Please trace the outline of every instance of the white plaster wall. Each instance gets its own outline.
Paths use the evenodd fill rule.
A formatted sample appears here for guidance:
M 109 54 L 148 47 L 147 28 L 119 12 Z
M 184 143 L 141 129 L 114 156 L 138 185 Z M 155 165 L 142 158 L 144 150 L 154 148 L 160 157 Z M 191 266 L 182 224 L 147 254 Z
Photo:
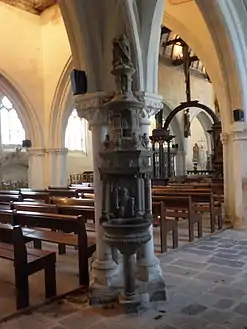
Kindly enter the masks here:
M 185 88 L 184 78 L 184 74 L 181 65 L 180 67 L 168 66 L 161 57 L 159 68 L 159 92 L 164 98 L 164 100 L 172 109 L 178 106 L 181 102 L 186 101 Z M 206 80 L 191 74 L 191 90 L 192 100 L 198 100 L 209 107 L 214 110 L 213 94 L 213 90 L 212 85 Z M 199 111 L 193 108 L 190 115 L 192 120 L 194 115 Z M 182 113 L 177 116 L 181 125 L 182 125 L 181 117 Z
M 49 123 L 54 96 L 58 83 L 60 77 L 67 62 L 71 55 L 71 53 L 67 35 L 61 14 L 58 6 L 52 6 L 41 15 L 41 25 L 40 25 L 42 37 L 42 68 L 43 72 L 44 94 L 44 106 L 45 120 L 46 124 L 45 126 L 46 144 L 49 145 L 50 144 L 49 135 Z M 61 141 L 61 145 L 64 143 Z
M 0 38 L 1 42 L 0 61 L 0 72 L 5 75 L 25 98 L 30 102 L 32 107 L 36 110 L 39 120 L 43 121 L 43 81 L 41 63 L 42 52 L 41 39 L 40 18 L 37 16 L 0 2 Z

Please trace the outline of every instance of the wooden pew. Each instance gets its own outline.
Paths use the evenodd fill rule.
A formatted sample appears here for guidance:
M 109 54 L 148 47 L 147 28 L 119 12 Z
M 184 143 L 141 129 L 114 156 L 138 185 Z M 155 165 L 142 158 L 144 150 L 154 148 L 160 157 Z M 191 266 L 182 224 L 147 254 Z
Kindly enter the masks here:
M 94 207 L 90 206 L 82 206 L 63 204 L 49 204 L 33 203 L 19 202 L 15 202 L 10 204 L 10 209 L 15 210 L 13 209 L 24 211 L 28 211 L 44 213 L 55 213 L 65 215 L 82 216 L 85 221 L 89 220 L 93 220 L 94 222 Z
M 45 202 L 45 203 L 49 203 L 50 194 L 47 192 L 41 192 L 27 191 L 23 191 L 19 194 L 22 196 L 23 201 L 27 200 L 41 200 Z
M 6 224 L 0 224 L 0 257 L 14 263 L 16 296 L 16 306 L 18 310 L 29 306 L 29 285 L 28 280 L 29 276 L 39 271 L 44 270 L 45 274 L 45 294 L 46 298 L 56 297 L 56 271 L 55 267 L 56 261 L 56 253 L 27 248 L 25 244 L 26 241 L 20 226 L 13 226 Z
M 161 248 L 161 252 L 163 253 L 167 251 L 167 233 L 172 232 L 173 245 L 173 249 L 179 248 L 178 247 L 178 222 L 175 217 L 175 219 L 171 219 L 167 218 L 167 214 L 170 218 L 172 214 L 173 215 L 172 217 L 176 216 L 176 213 L 171 214 L 171 210 L 167 212 L 163 202 L 153 202 L 153 207 L 157 209 L 159 211 L 157 211 L 160 215 L 160 234 Z
M 23 201 L 23 199 L 22 195 L 18 194 L 0 194 L 0 202 L 6 202 L 4 203 L 8 202 L 9 203 L 11 201 Z
M 79 191 L 76 189 L 47 189 L 48 194 L 49 192 L 50 197 L 65 197 L 70 198 L 74 197 L 78 198 L 79 196 Z
M 94 238 L 88 238 L 86 232 L 85 223 L 82 216 L 73 216 L 45 213 L 22 211 L 13 211 L 13 224 L 16 225 L 26 226 L 30 228 L 35 228 L 35 231 L 28 235 L 28 237 L 36 241 L 35 247 L 41 247 L 41 242 L 44 241 L 58 244 L 60 253 L 64 253 L 66 245 L 78 247 L 79 284 L 89 286 L 89 281 L 88 260 L 96 249 Z M 52 231 L 43 230 L 40 228 L 51 229 Z M 0 213 L 0 221 L 1 219 L 1 211 Z M 67 234 L 69 233 L 76 233 L 74 234 Z
M 163 202 L 165 210 L 166 217 L 176 218 L 176 220 L 183 219 L 188 220 L 189 242 L 194 241 L 194 227 L 197 223 L 198 233 L 198 238 L 202 237 L 202 217 L 201 213 L 195 211 L 192 205 L 191 197 L 187 196 L 178 196 L 175 198 L 172 196 L 156 195 L 152 197 L 153 205 L 153 214 L 161 216 L 160 211 L 160 205 L 157 210 L 156 203 Z
M 221 202 L 218 201 L 212 191 L 208 190 L 187 190 L 183 189 L 177 190 L 160 188 L 158 189 L 153 189 L 153 195 L 157 195 L 172 196 L 175 198 L 178 196 L 189 196 L 191 197 L 194 209 L 202 213 L 209 213 L 210 217 L 210 225 L 211 233 L 215 232 L 215 223 L 218 222 L 218 230 L 222 229 L 223 225 L 222 210 Z
M 68 205 L 85 206 L 89 206 L 93 207 L 94 205 L 94 199 L 86 198 L 65 198 L 57 197 L 53 197 L 49 199 L 52 204 L 63 205 Z
M 19 195 L 19 190 L 0 190 L 0 195 L 4 195 L 2 194 L 7 195 L 5 194 L 10 195 Z

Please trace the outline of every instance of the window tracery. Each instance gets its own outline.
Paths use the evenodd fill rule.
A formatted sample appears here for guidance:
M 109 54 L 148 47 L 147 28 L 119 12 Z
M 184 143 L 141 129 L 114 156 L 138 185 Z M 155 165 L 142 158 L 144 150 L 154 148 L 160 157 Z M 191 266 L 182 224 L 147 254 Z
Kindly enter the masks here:
M 86 152 L 86 120 L 82 118 L 79 117 L 77 112 L 75 108 L 69 117 L 65 133 L 65 147 L 69 149 L 71 151 L 81 151 Z
M 22 141 L 25 140 L 25 131 L 23 126 L 20 120 L 17 112 L 14 108 L 13 105 L 9 99 L 5 96 L 3 96 L 0 100 L 0 110 L 1 132 L 1 141 L 3 145 L 3 146 L 16 145 L 22 145 Z

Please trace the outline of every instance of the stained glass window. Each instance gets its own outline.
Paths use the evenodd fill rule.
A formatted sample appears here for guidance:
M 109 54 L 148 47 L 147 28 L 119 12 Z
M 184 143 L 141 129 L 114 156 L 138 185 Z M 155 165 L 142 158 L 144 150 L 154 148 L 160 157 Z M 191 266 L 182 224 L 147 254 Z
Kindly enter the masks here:
M 82 118 L 79 117 L 77 111 L 74 109 L 71 114 L 68 120 L 68 122 L 65 134 L 65 147 L 72 151 L 81 151 L 86 152 L 86 120 Z
M 2 144 L 5 145 L 21 145 L 23 140 L 25 140 L 25 131 L 16 111 L 13 107 L 13 106 L 9 99 L 5 96 L 4 95 L 1 99 L 0 106 L 0 110 L 1 130 L 1 134 Z

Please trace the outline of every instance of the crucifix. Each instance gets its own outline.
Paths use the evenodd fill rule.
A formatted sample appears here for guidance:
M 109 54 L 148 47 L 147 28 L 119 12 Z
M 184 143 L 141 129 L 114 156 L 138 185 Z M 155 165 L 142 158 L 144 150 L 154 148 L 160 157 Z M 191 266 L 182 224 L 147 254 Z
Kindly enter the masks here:
M 183 69 L 185 78 L 186 94 L 186 101 L 189 102 L 191 101 L 191 96 L 190 77 L 190 67 L 191 63 L 190 58 L 190 51 L 189 46 L 185 43 L 184 42 L 182 46 L 183 60 Z M 190 136 L 191 136 L 190 125 L 190 120 L 189 109 L 186 109 L 184 112 L 184 137 L 187 138 Z

